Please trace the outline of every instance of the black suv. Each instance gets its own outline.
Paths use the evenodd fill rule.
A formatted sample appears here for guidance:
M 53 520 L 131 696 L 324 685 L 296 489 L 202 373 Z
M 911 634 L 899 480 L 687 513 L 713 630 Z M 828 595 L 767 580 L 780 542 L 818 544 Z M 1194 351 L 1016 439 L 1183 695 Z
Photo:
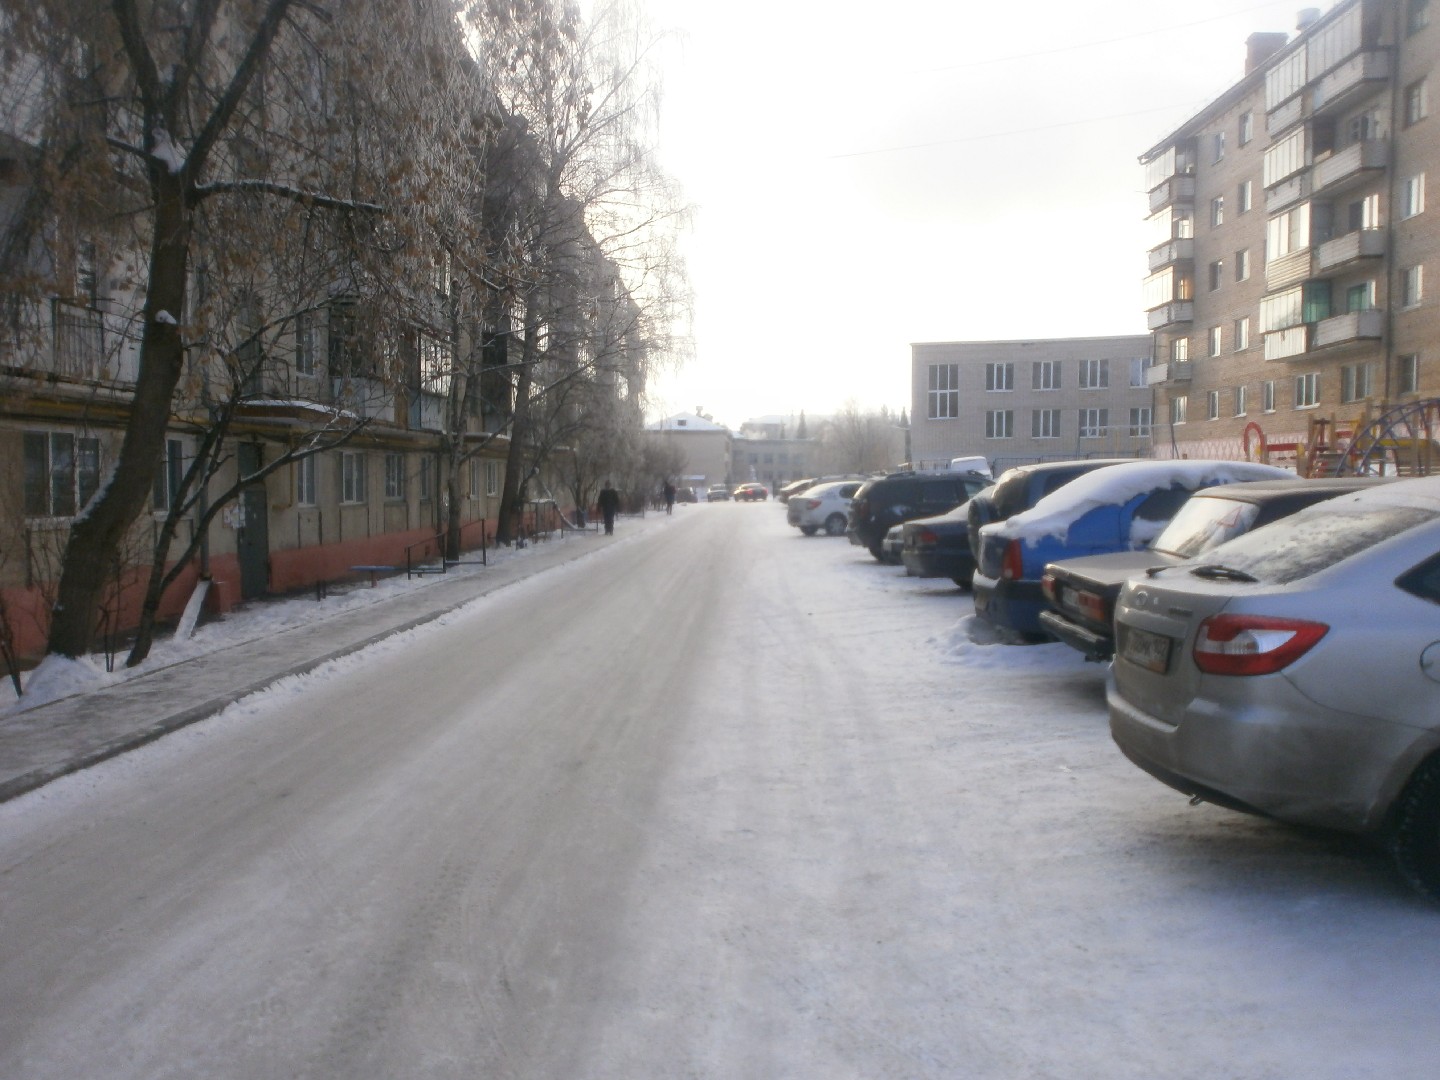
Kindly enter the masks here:
M 882 546 L 886 533 L 894 526 L 909 520 L 942 514 L 962 504 L 991 483 L 991 479 L 983 473 L 935 471 L 897 473 L 869 481 L 858 490 L 851 501 L 847 534 L 852 544 L 866 547 L 877 560 L 883 561 Z

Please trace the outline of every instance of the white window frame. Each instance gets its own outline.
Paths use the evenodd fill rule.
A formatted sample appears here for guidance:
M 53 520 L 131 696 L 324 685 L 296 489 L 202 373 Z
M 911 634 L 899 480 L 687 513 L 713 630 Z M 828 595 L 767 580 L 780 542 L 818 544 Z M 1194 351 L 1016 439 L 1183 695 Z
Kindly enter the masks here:
M 406 465 L 405 454 L 401 452 L 387 452 L 385 456 L 385 482 L 384 498 L 389 501 L 398 501 L 406 498 Z
M 1086 390 L 1107 389 L 1109 385 L 1109 361 L 1107 357 L 1097 359 L 1084 359 L 1080 361 L 1079 389 Z
M 1399 393 L 1404 394 L 1416 394 L 1419 390 L 1419 355 L 1415 353 L 1401 355 L 1398 359 L 1399 371 L 1398 375 Z
M 318 500 L 316 462 L 317 454 L 309 454 L 295 461 L 295 480 L 296 504 L 302 506 L 315 506 Z
M 503 482 L 503 462 L 487 458 L 485 472 L 485 492 L 488 497 L 498 497 L 501 493 Z
M 1031 437 L 1035 439 L 1056 439 L 1060 438 L 1061 418 L 1061 410 L 1057 408 L 1047 408 L 1032 410 L 1032 426 Z
M 1261 383 L 1262 389 L 1262 412 L 1268 414 L 1276 412 L 1276 384 L 1275 380 L 1266 380 Z
M 1220 356 L 1223 349 L 1223 331 L 1221 326 L 1217 325 L 1209 328 L 1208 333 L 1208 354 L 1211 358 Z
M 1014 362 L 988 362 L 986 366 L 986 392 L 1012 392 L 1014 388 Z
M 1249 348 L 1251 343 L 1250 324 L 1250 317 L 1246 316 L 1235 320 L 1233 330 L 1233 351 L 1240 352 Z
M 22 505 L 26 519 L 70 519 L 82 510 L 100 488 L 100 439 L 72 431 L 27 429 L 22 437 L 23 477 Z
M 1217 389 L 1206 391 L 1206 398 L 1207 420 L 1218 420 L 1220 413 L 1220 391 Z
M 1235 387 L 1233 391 L 1234 417 L 1243 417 L 1247 415 L 1247 387 L 1243 385 Z
M 1423 298 L 1423 265 L 1418 265 L 1402 268 L 1400 272 L 1401 278 L 1401 287 L 1400 306 L 1405 309 L 1413 308 L 1419 305 Z
M 928 364 L 927 418 L 933 420 L 958 419 L 959 375 L 959 363 Z
M 1129 435 L 1133 438 L 1147 438 L 1151 435 L 1153 424 L 1152 409 L 1148 406 L 1130 407 Z
M 1059 390 L 1061 386 L 1061 361 L 1057 360 L 1033 361 L 1032 368 L 1032 390 L 1048 392 Z
M 1318 408 L 1320 401 L 1319 371 L 1294 375 L 1294 408 L 1300 410 Z
M 1079 430 L 1078 437 L 1083 440 L 1092 440 L 1108 438 L 1109 433 L 1108 408 L 1102 407 L 1086 407 L 1079 410 Z
M 1425 176 L 1423 172 L 1403 179 L 1401 187 L 1401 207 L 1400 218 L 1405 219 L 1411 218 L 1423 213 L 1425 206 Z
M 986 410 L 986 439 L 1008 439 L 1013 438 L 1013 410 Z
M 363 452 L 342 450 L 339 456 L 341 503 L 349 505 L 362 505 L 367 502 L 366 475 L 366 458 Z
M 1178 395 L 1170 399 L 1170 419 L 1172 427 L 1182 425 L 1187 422 L 1188 402 L 1188 395 Z

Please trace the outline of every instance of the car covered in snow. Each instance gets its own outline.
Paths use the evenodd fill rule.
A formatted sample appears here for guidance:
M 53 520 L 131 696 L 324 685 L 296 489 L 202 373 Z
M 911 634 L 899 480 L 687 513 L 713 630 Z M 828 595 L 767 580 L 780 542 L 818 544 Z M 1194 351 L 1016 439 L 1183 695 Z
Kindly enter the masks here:
M 980 532 L 984 525 L 1005 520 L 1031 508 L 1043 498 L 1071 481 L 1096 469 L 1137 459 L 1129 458 L 1090 458 L 1039 462 L 1005 470 L 995 483 L 967 501 L 968 537 L 973 556 L 978 560 Z
M 976 616 L 999 628 L 1033 639 L 1050 637 L 1038 618 L 1047 606 L 1041 586 L 1045 565 L 1061 559 L 1148 547 L 1195 490 L 1229 483 L 1294 477 L 1292 473 L 1276 467 L 1244 461 L 1183 460 L 1135 460 L 1096 469 L 1068 482 L 1024 512 L 981 528 L 977 568 L 972 584 Z
M 804 535 L 811 536 L 822 530 L 829 536 L 842 536 L 846 530 L 849 502 L 862 483 L 858 480 L 817 484 L 800 494 L 792 496 L 787 503 L 787 523 L 801 530 Z

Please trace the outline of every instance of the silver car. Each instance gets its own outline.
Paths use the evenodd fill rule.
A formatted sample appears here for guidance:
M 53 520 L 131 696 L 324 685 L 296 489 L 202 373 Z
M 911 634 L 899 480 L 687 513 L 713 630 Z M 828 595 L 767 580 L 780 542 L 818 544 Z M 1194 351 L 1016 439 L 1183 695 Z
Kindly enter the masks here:
M 823 529 L 828 536 L 839 536 L 845 533 L 847 525 L 847 512 L 851 499 L 863 481 L 854 480 L 818 484 L 797 495 L 793 495 L 787 503 L 787 522 L 809 537 Z
M 1127 757 L 1162 781 L 1200 800 L 1296 823 L 1384 836 L 1405 880 L 1440 901 L 1440 476 L 1398 482 L 1330 500 L 1221 545 L 1193 562 L 1130 580 L 1115 609 L 1116 654 L 1106 686 L 1112 735 Z

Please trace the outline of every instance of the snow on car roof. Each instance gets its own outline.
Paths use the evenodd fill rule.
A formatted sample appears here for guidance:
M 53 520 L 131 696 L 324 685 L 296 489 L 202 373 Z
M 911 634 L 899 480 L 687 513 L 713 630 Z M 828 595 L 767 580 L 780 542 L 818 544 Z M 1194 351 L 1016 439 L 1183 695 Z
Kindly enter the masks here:
M 1108 466 L 1086 473 L 1039 500 L 1034 507 L 990 528 L 1008 536 L 1055 536 L 1063 539 L 1072 525 L 1087 512 L 1100 506 L 1119 504 L 1161 487 L 1180 486 L 1196 489 L 1214 484 L 1295 477 L 1293 473 L 1277 467 L 1247 462 L 1216 460 L 1150 460 L 1146 459 Z

